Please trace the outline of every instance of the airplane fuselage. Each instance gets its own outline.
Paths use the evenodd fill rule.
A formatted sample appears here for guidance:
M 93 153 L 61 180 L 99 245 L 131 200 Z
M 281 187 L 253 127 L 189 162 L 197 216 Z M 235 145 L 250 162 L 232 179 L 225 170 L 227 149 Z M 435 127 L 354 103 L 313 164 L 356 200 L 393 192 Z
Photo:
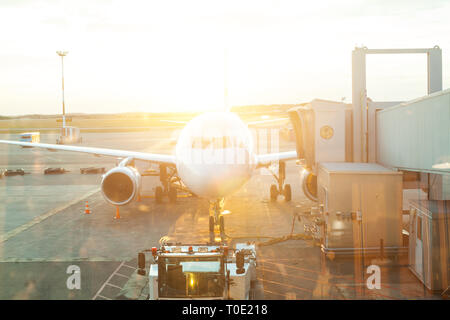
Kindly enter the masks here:
M 245 123 L 236 115 L 230 112 L 211 112 L 199 115 L 186 124 L 180 134 L 175 150 L 177 172 L 184 184 L 196 195 L 213 200 L 222 198 L 233 193 L 249 180 L 255 168 L 256 161 L 253 149 L 253 140 L 250 131 Z
M 210 112 L 199 115 L 187 123 L 180 133 L 175 149 L 174 155 L 152 153 L 81 146 L 65 145 L 16 141 L 0 140 L 0 144 L 18 145 L 24 147 L 44 148 L 53 151 L 61 150 L 91 154 L 99 156 L 109 156 L 123 159 L 117 167 L 113 168 L 103 175 L 101 184 L 104 197 L 110 203 L 117 206 L 125 205 L 138 196 L 141 186 L 141 180 L 139 172 L 132 168 L 134 160 L 148 161 L 162 165 L 176 166 L 178 176 L 187 188 L 197 195 L 215 201 L 220 200 L 236 191 L 248 181 L 257 167 L 267 166 L 276 161 L 286 161 L 298 158 L 296 151 L 266 153 L 255 155 L 252 135 L 248 127 L 237 115 L 230 112 Z M 282 193 L 289 202 L 291 198 L 289 184 L 284 189 L 284 179 L 277 179 L 279 187 L 270 186 L 271 197 L 273 201 Z M 176 189 L 169 188 L 166 193 L 170 201 L 176 201 Z M 155 190 L 155 196 L 160 202 L 163 195 L 162 186 L 157 186 Z M 270 146 L 272 150 L 272 138 Z

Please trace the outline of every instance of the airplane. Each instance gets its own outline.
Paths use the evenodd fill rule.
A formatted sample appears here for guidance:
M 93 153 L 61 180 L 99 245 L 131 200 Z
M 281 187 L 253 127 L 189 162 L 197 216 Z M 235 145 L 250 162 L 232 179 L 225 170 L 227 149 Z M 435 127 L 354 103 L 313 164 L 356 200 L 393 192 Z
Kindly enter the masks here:
M 222 216 L 224 199 L 236 191 L 248 181 L 258 168 L 268 167 L 275 162 L 279 162 L 278 175 L 272 172 L 279 185 L 271 184 L 270 189 L 270 200 L 275 201 L 279 195 L 283 195 L 286 201 L 291 201 L 291 188 L 289 184 L 285 184 L 285 161 L 298 159 L 297 151 L 290 151 L 255 155 L 252 136 L 247 123 L 246 125 L 238 115 L 229 111 L 219 111 L 200 114 L 188 122 L 180 132 L 175 148 L 175 155 L 147 153 L 101 148 L 1 140 L 0 143 L 14 145 L 42 148 L 52 151 L 68 151 L 92 154 L 98 156 L 109 156 L 121 158 L 120 163 L 103 175 L 101 183 L 101 191 L 106 201 L 118 207 L 129 203 L 140 196 L 141 182 L 141 175 L 134 165 L 134 160 L 142 160 L 159 165 L 159 174 L 162 185 L 155 188 L 155 200 L 161 203 L 163 196 L 168 196 L 170 202 L 175 202 L 177 197 L 177 189 L 173 186 L 172 181 L 180 181 L 192 193 L 199 197 L 208 199 L 212 205 L 214 214 L 210 214 L 210 230 L 214 230 L 214 226 L 218 225 L 223 229 L 223 220 Z

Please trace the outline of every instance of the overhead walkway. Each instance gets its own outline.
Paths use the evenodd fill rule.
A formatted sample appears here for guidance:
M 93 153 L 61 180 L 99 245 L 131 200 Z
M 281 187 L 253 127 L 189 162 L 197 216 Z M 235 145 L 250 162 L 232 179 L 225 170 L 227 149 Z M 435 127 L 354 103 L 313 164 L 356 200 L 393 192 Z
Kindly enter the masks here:
M 418 172 L 427 176 L 426 183 L 429 190 L 429 199 L 440 200 L 450 200 L 450 89 L 438 92 L 376 112 L 376 161 L 385 166 L 411 172 Z
M 377 162 L 386 166 L 415 171 L 438 173 L 450 173 L 450 168 L 446 165 L 450 164 L 450 89 L 442 91 L 376 112 L 376 120 Z

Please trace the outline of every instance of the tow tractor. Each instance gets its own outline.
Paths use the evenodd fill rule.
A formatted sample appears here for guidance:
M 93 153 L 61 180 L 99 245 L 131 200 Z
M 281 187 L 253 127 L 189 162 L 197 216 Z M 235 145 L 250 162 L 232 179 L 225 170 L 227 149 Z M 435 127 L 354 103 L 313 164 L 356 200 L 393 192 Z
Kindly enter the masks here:
M 256 261 L 256 248 L 254 243 L 237 243 L 235 249 L 230 249 L 226 246 L 221 244 L 191 245 L 162 245 L 158 250 L 155 246 L 150 250 L 146 250 L 138 254 L 138 274 L 144 275 L 148 272 L 149 300 L 166 299 L 238 299 L 242 300 L 254 298 L 257 294 Z M 145 266 L 146 252 L 151 252 L 153 261 L 147 271 Z

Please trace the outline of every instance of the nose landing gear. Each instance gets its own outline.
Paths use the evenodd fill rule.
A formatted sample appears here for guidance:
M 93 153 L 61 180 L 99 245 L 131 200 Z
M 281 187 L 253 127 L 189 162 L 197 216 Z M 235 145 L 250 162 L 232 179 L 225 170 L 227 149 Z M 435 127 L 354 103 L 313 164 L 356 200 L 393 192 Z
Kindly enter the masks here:
M 271 185 L 270 190 L 270 199 L 272 202 L 276 201 L 279 195 L 283 195 L 286 202 L 287 202 L 291 201 L 292 197 L 291 187 L 290 184 L 285 184 L 285 178 L 286 174 L 285 171 L 285 167 L 286 165 L 284 161 L 279 161 L 278 175 L 272 172 L 273 176 L 274 176 L 278 183 L 278 187 L 274 184 Z
M 162 201 L 162 197 L 163 199 L 164 194 L 163 190 L 161 186 L 157 186 L 159 187 L 156 187 L 155 192 L 155 200 L 157 203 L 161 203 Z
M 155 192 L 155 201 L 158 203 L 162 203 L 164 195 L 167 195 L 170 203 L 175 203 L 177 200 L 177 188 L 171 183 L 174 178 L 176 171 L 172 169 L 170 173 L 167 172 L 167 165 L 160 165 L 159 175 L 162 186 L 156 187 Z
M 171 203 L 175 203 L 177 199 L 177 189 L 175 187 L 171 186 L 168 190 L 168 194 L 169 202 Z
M 210 238 L 210 242 L 215 242 L 215 227 L 218 226 L 219 228 L 220 237 L 222 241 L 225 241 L 225 234 L 224 215 L 223 217 L 224 212 L 223 209 L 224 199 L 220 199 L 213 202 L 211 208 L 210 207 L 209 226 Z

